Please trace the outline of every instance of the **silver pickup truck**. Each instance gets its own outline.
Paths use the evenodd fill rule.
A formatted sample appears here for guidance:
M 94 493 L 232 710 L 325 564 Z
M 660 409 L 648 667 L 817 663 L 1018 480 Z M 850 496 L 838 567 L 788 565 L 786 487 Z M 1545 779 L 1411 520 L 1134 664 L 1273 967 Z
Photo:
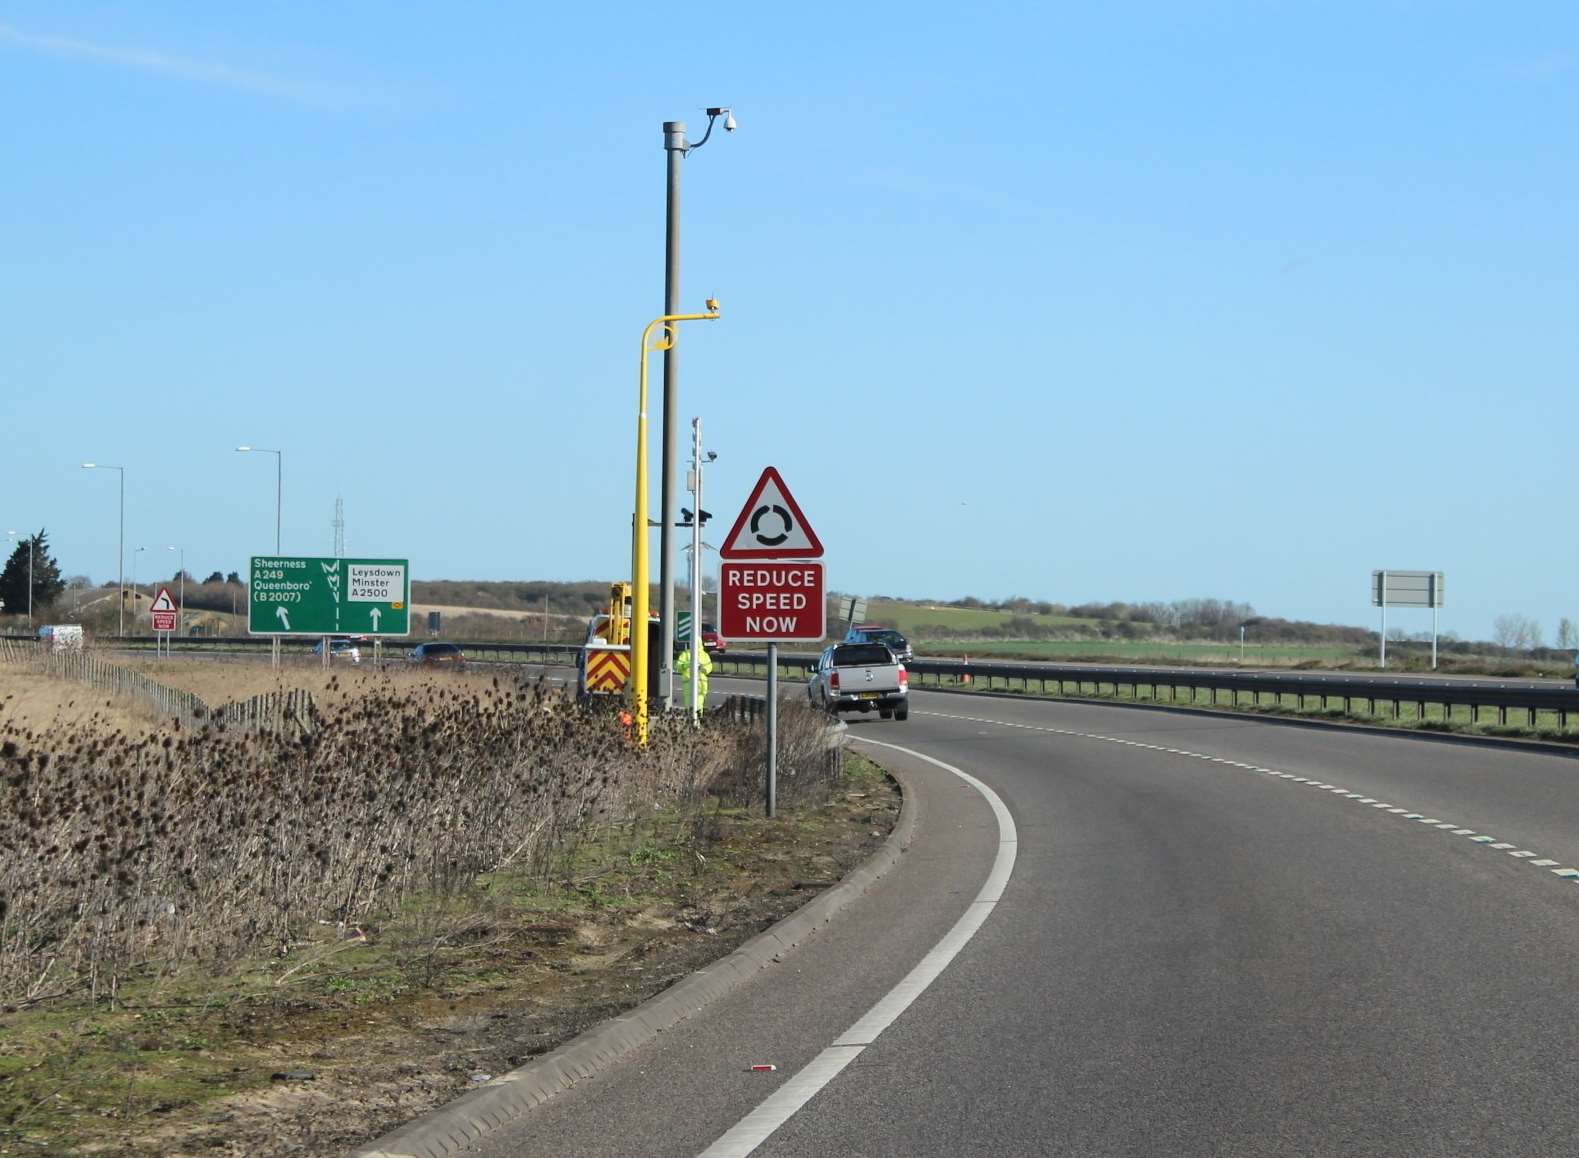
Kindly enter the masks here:
M 843 643 L 829 647 L 822 652 L 808 684 L 808 696 L 813 706 L 834 713 L 849 711 L 869 712 L 875 709 L 883 719 L 907 720 L 908 714 L 908 677 L 905 669 L 885 644 L 873 643 Z

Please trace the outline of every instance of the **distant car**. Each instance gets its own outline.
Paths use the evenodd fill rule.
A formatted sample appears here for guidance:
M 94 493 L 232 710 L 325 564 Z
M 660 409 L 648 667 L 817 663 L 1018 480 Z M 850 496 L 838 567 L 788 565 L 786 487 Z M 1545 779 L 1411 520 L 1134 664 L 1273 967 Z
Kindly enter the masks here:
M 328 640 L 331 660 L 345 661 L 354 664 L 360 664 L 360 650 L 356 641 L 348 638 L 332 638 Z M 323 654 L 324 640 L 320 639 L 313 648 L 313 654 L 321 658 Z
M 410 663 L 433 666 L 463 666 L 465 662 L 463 653 L 457 645 L 447 642 L 425 642 L 418 645 L 409 652 L 407 658 Z
M 874 624 L 859 624 L 849 629 L 843 642 L 850 643 L 860 643 L 873 642 L 885 644 L 900 662 L 907 663 L 914 659 L 912 648 L 904 636 L 894 629 Z
M 701 629 L 701 639 L 704 649 L 714 656 L 726 652 L 726 642 L 720 637 L 716 628 L 713 624 L 703 622 Z

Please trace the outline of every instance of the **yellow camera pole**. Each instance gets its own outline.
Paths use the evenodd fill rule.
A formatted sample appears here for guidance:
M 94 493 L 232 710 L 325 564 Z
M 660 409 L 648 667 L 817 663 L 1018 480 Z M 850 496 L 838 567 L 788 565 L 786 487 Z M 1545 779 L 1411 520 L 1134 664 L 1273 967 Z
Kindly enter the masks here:
M 708 298 L 703 313 L 663 315 L 653 320 L 644 329 L 641 344 L 637 428 L 635 500 L 633 518 L 631 648 L 632 671 L 630 684 L 637 744 L 646 746 L 649 734 L 649 698 L 648 675 L 650 580 L 648 509 L 648 354 L 672 349 L 676 338 L 674 323 L 692 320 L 712 320 L 720 317 L 717 299 Z M 652 334 L 660 326 L 662 333 L 655 341 Z

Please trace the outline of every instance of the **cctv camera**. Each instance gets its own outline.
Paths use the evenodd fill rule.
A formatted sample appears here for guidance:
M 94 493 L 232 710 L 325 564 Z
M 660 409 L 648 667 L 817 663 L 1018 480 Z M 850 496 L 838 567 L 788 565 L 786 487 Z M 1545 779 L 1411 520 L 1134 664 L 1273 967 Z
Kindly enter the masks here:
M 717 452 L 709 451 L 707 453 L 707 460 L 710 462 L 714 462 L 718 457 L 716 453 Z
M 737 127 L 737 123 L 732 112 L 727 112 L 724 122 L 724 127 L 726 132 L 733 132 Z

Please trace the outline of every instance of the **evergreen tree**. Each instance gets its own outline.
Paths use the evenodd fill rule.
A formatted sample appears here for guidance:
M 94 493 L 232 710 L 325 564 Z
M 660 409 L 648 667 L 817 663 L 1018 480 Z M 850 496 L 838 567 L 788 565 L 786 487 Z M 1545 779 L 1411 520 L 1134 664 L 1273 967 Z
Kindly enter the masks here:
M 222 572 L 216 570 L 209 575 L 204 581 L 205 584 L 224 583 L 224 576 Z
M 50 605 L 66 587 L 58 563 L 49 553 L 47 534 L 42 528 L 37 534 L 19 541 L 0 573 L 0 597 L 7 613 L 21 615 L 27 614 L 29 606 L 30 548 L 31 552 L 31 605 L 35 616 Z

